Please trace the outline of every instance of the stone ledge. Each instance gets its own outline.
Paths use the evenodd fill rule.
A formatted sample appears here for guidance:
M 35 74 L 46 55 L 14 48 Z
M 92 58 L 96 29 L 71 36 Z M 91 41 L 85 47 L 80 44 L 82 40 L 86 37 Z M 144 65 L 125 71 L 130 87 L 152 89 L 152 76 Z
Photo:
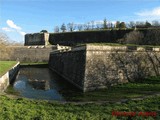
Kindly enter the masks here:
M 159 52 L 160 50 L 160 48 L 158 47 L 148 47 L 132 46 L 118 46 L 102 45 L 82 45 L 84 46 L 79 46 L 72 48 L 68 47 L 64 46 L 66 47 L 62 46 L 60 49 L 60 46 L 56 48 L 58 49 L 54 52 L 56 53 L 61 52 L 66 52 L 71 51 L 69 52 L 78 51 L 84 51 L 82 50 L 89 51 L 120 51 L 124 52 L 123 51 L 125 52 L 130 51 L 130 52 L 134 51 L 135 53 L 135 51 L 140 52 L 144 52 L 148 51 Z M 54 53 L 53 51 L 52 53 Z
M 17 74 L 19 70 L 20 62 L 19 62 L 9 70 L 1 77 L 0 78 L 0 92 L 3 92 L 9 85 L 15 77 Z

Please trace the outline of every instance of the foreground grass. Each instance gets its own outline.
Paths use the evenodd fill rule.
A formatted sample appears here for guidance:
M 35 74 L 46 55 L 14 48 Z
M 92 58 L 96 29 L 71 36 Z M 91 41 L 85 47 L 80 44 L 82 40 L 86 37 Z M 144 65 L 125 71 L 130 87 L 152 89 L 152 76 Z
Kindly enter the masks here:
M 63 104 L 54 102 L 42 101 L 29 100 L 20 98 L 17 99 L 9 98 L 1 94 L 0 99 L 0 118 L 6 120 L 4 119 L 15 120 L 13 119 L 20 120 L 56 120 L 84 120 L 82 119 L 89 120 L 87 119 L 93 120 L 97 120 L 101 119 L 106 120 L 112 120 L 121 119 L 126 120 L 131 118 L 140 120 L 145 119 L 151 120 L 154 119 L 160 119 L 160 116 L 158 112 L 160 109 L 160 97 L 154 97 L 146 99 L 142 101 L 128 101 L 127 103 L 119 104 L 109 104 L 105 103 L 101 104 L 80 104 L 69 103 Z M 112 111 L 117 111 L 122 112 L 126 111 L 127 112 L 136 112 L 136 114 L 134 117 L 124 116 L 112 116 Z M 139 111 L 140 112 L 156 112 L 156 117 L 150 116 L 138 116 Z
M 2 76 L 4 74 L 12 67 L 18 62 L 15 61 L 0 61 L 0 76 Z

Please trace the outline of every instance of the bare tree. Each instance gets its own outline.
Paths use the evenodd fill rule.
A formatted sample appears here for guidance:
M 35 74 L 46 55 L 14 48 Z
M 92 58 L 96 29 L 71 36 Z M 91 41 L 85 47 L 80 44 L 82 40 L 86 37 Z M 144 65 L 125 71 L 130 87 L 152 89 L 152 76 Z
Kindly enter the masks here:
M 93 30 L 94 29 L 94 25 L 95 23 L 92 19 L 91 24 L 91 29 Z
M 103 28 L 103 24 L 99 22 L 96 22 L 96 27 L 98 30 Z
M 145 28 L 145 22 L 141 21 L 137 21 L 136 24 L 136 28 Z
M 7 35 L 3 33 L 0 33 L 0 46 L 6 46 L 10 44 L 10 41 Z
M 7 35 L 3 33 L 0 33 L 0 60 L 8 60 L 9 59 L 12 52 L 13 52 L 12 48 L 10 48 L 7 46 L 12 45 L 14 44 L 9 40 L 9 39 Z
M 90 28 L 90 22 L 89 22 L 85 24 L 84 25 L 84 30 L 89 30 Z
M 59 33 L 59 31 L 60 31 L 58 26 L 55 26 L 54 31 L 55 33 Z
M 74 31 L 75 30 L 75 26 L 73 22 L 72 23 L 68 23 L 67 26 L 70 32 Z
M 130 28 L 134 28 L 136 24 L 135 23 L 134 21 L 130 21 L 130 23 L 128 24 Z
M 83 25 L 82 24 L 78 24 L 77 27 L 79 31 L 82 31 L 83 29 Z
M 152 21 L 152 26 L 156 27 L 160 26 L 160 22 L 155 20 L 156 21 Z

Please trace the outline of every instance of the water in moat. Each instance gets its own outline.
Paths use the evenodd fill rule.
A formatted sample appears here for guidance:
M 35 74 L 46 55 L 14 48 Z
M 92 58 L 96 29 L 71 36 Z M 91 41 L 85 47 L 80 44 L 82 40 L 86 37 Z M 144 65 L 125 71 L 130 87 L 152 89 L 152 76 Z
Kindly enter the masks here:
M 20 96 L 28 98 L 44 100 L 51 100 L 62 101 L 66 101 L 65 96 L 64 94 L 63 96 L 63 91 L 71 90 L 76 91 L 76 88 L 75 88 L 70 84 L 64 80 L 64 79 L 60 77 L 55 73 L 47 68 L 28 67 L 23 67 L 25 68 L 20 68 L 20 70 L 12 86 L 14 91 L 18 92 Z

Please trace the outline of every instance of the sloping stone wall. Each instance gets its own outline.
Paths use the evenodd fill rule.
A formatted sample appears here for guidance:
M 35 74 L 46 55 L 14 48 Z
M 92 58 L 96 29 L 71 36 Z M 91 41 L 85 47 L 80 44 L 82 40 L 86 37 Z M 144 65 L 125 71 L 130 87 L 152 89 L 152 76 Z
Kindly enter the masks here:
M 85 63 L 85 57 L 86 53 L 85 49 L 83 50 L 77 51 L 61 52 L 52 52 L 50 55 L 49 64 L 49 68 L 53 70 L 59 74 L 61 76 L 62 76 L 70 82 L 76 86 L 81 89 L 83 89 L 84 85 L 84 79 Z
M 77 86 L 83 91 L 91 91 L 95 89 L 106 88 L 116 84 L 125 83 L 129 81 L 132 81 L 141 80 L 145 77 L 149 76 L 160 75 L 160 48 L 146 48 L 138 47 L 116 46 L 105 46 L 89 45 L 85 45 L 87 46 L 82 46 L 77 48 L 73 48 L 71 51 L 67 52 L 54 52 L 50 54 L 49 66 L 50 68 L 58 73 L 65 78 L 70 82 Z

